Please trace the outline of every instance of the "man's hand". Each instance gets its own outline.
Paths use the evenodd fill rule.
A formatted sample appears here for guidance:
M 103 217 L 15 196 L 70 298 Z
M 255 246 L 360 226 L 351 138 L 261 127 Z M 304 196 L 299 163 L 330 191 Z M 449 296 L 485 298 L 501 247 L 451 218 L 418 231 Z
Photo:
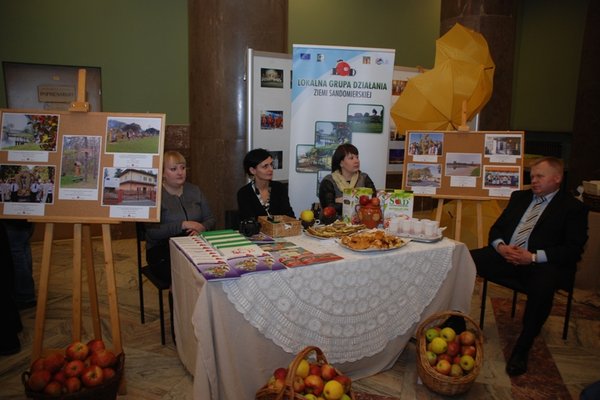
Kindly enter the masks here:
M 497 250 L 504 258 L 508 262 L 515 265 L 528 265 L 532 263 L 532 253 L 525 249 L 521 247 L 514 245 L 509 245 L 502 243 L 497 246 Z

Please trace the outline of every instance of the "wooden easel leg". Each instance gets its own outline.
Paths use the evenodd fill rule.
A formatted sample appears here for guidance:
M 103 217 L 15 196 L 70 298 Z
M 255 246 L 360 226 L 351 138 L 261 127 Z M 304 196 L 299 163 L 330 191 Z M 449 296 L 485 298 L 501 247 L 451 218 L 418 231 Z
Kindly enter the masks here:
M 44 335 L 45 316 L 47 301 L 51 253 L 52 249 L 53 233 L 54 223 L 46 223 L 45 228 L 41 266 L 40 273 L 40 278 L 37 303 L 33 345 L 32 354 L 32 360 L 38 359 L 41 355 Z
M 483 246 L 483 222 L 482 201 L 477 201 L 476 204 L 476 221 L 477 227 L 476 225 L 477 233 L 477 242 L 478 248 L 482 248 Z
M 81 308 L 82 304 L 82 224 L 74 224 L 73 255 L 73 280 L 72 311 L 72 341 L 81 341 L 82 317 L 82 312 Z
M 91 226 L 87 224 L 83 226 L 83 237 L 84 253 L 87 270 L 88 285 L 88 289 L 90 304 L 90 308 L 92 323 L 93 324 L 94 338 L 102 339 L 99 309 L 96 278 L 93 257 L 93 250 L 91 236 Z
M 455 239 L 456 241 L 460 241 L 461 232 L 462 218 L 462 199 L 457 199 L 456 202 L 456 211 L 455 232 Z
M 110 228 L 110 224 L 102 224 L 105 263 L 109 311 L 112 330 L 112 336 L 114 349 L 117 354 L 122 352 L 121 332 L 118 309 L 117 292 L 112 250 L 112 246 Z
M 444 200 L 441 198 L 439 198 L 436 210 L 436 215 L 435 219 L 437 222 L 441 222 L 441 219 L 443 210 Z
M 117 292 L 114 268 L 111 236 L 109 224 L 102 224 L 103 241 L 104 247 L 104 252 L 106 275 L 109 309 L 112 331 L 112 335 L 114 351 L 117 355 L 123 351 L 122 346 L 120 324 L 118 310 Z M 126 394 L 126 380 L 124 375 L 120 383 L 118 393 L 122 395 Z

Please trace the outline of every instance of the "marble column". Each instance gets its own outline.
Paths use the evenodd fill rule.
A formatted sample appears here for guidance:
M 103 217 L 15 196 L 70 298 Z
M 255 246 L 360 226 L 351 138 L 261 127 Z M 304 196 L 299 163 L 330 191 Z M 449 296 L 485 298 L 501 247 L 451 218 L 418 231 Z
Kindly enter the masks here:
M 492 97 L 481 112 L 479 120 L 479 130 L 510 130 L 514 55 L 515 51 L 516 25 L 516 0 L 442 0 L 441 4 L 440 27 L 440 36 L 447 32 L 455 23 L 459 23 L 482 34 L 486 38 L 492 57 L 496 66 L 494 77 L 494 85 Z
M 188 172 L 190 181 L 199 185 L 207 196 L 219 227 L 223 227 L 225 211 L 237 208 L 236 192 L 246 181 L 242 166 L 242 160 L 246 150 L 246 126 L 245 113 L 247 100 L 245 75 L 247 49 L 252 48 L 259 51 L 286 52 L 288 11 L 287 0 L 256 0 L 252 1 L 224 0 L 188 0 L 189 30 L 190 159 Z

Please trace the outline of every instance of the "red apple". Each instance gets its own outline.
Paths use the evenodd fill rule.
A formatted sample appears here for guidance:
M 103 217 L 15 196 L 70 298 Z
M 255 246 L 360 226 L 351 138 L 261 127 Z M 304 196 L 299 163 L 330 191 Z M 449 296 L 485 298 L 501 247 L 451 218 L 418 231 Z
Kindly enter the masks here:
M 370 197 L 366 195 L 361 195 L 359 198 L 359 204 L 362 206 L 366 206 L 370 201 Z
M 49 370 L 41 370 L 35 371 L 31 374 L 29 378 L 28 383 L 29 388 L 33 391 L 42 391 L 51 380 L 52 376 Z
M 472 345 L 468 345 L 466 346 L 462 346 L 461 348 L 461 352 L 459 352 L 463 355 L 468 355 L 474 358 L 476 354 L 476 347 Z
M 375 207 L 379 207 L 380 205 L 380 199 L 378 197 L 374 197 L 370 199 L 370 202 L 371 206 Z
M 324 381 L 328 381 L 334 378 L 337 374 L 337 373 L 334 367 L 330 364 L 323 364 L 321 367 L 321 377 L 322 377 Z
M 105 382 L 111 379 L 116 376 L 116 372 L 113 368 L 109 367 L 105 368 L 103 368 L 103 378 Z
M 60 396 L 60 395 L 62 391 L 62 384 L 56 381 L 52 381 L 44 388 L 43 392 L 51 396 L 56 397 Z
M 83 385 L 87 387 L 94 387 L 102 384 L 103 380 L 103 373 L 102 368 L 97 365 L 92 365 L 86 368 L 82 373 L 81 378 Z
M 39 371 L 44 369 L 44 358 L 38 358 L 31 364 L 30 371 L 31 372 Z
M 305 384 L 304 379 L 298 376 L 296 376 L 294 377 L 293 386 L 295 393 L 302 393 L 305 389 Z
M 455 341 L 453 341 L 448 343 L 447 352 L 447 354 L 453 357 L 460 353 L 461 348 L 460 344 Z
M 115 365 L 117 360 L 115 354 L 107 349 L 102 349 L 95 352 L 91 354 L 91 361 L 92 365 L 97 365 L 102 368 L 111 367 Z
M 55 373 L 63 367 L 65 363 L 65 359 L 63 355 L 59 351 L 51 354 L 44 358 L 44 368 L 52 373 Z
M 443 353 L 438 355 L 438 363 L 441 360 L 445 360 L 449 362 L 450 363 L 452 363 L 453 359 L 448 353 Z
M 100 339 L 91 339 L 87 344 L 90 353 L 92 353 L 98 350 L 107 348 L 105 346 L 104 340 Z
M 77 392 L 82 389 L 81 388 L 81 382 L 79 378 L 75 376 L 67 378 L 67 379 L 64 386 L 65 386 L 67 393 L 73 393 Z
M 320 376 L 316 375 L 309 375 L 304 379 L 305 385 L 305 389 L 308 393 L 312 393 L 318 396 L 322 393 L 324 385 L 323 379 Z
M 89 351 L 87 344 L 79 341 L 75 341 L 69 345 L 66 349 L 65 353 L 67 357 L 71 360 L 84 360 L 88 357 Z
M 279 367 L 281 368 L 277 368 L 273 373 L 273 376 L 277 379 L 285 379 L 287 375 L 287 369 L 282 367 Z
M 455 364 L 460 364 L 460 359 L 462 355 L 460 354 L 456 355 L 452 360 L 452 363 Z
M 328 206 L 323 209 L 323 216 L 326 218 L 332 218 L 336 216 L 336 212 L 335 208 L 331 206 Z
M 476 340 L 476 337 L 474 333 L 470 331 L 466 330 L 459 335 L 461 345 L 474 345 Z
M 451 365 L 453 365 L 448 361 L 443 359 L 437 362 L 435 369 L 438 372 L 444 375 L 449 375 L 451 369 Z
M 351 378 L 345 375 L 341 374 L 334 377 L 334 381 L 335 380 L 339 382 L 343 385 L 345 393 L 349 393 L 351 389 L 351 382 L 352 384 Z
M 65 372 L 64 369 L 61 369 L 53 375 L 52 380 L 55 381 L 59 382 L 60 384 L 64 386 L 67 377 Z
M 317 364 L 313 363 L 311 363 L 309 367 L 309 375 L 316 375 L 321 376 L 321 366 Z
M 86 367 L 83 361 L 81 360 L 72 360 L 67 363 L 64 369 L 67 378 L 68 377 L 79 377 L 83 371 Z

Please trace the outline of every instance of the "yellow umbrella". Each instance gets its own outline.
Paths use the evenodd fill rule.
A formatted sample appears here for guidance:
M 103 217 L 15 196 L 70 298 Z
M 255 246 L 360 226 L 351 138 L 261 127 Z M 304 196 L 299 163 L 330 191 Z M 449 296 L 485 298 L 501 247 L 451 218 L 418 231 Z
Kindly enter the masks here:
M 405 89 L 390 110 L 399 133 L 409 130 L 452 130 L 464 123 L 463 112 L 468 121 L 483 108 L 491 96 L 493 88 L 493 74 L 495 67 L 484 38 L 478 33 L 469 30 L 458 24 L 436 42 L 436 60 L 434 68 L 409 80 Z

